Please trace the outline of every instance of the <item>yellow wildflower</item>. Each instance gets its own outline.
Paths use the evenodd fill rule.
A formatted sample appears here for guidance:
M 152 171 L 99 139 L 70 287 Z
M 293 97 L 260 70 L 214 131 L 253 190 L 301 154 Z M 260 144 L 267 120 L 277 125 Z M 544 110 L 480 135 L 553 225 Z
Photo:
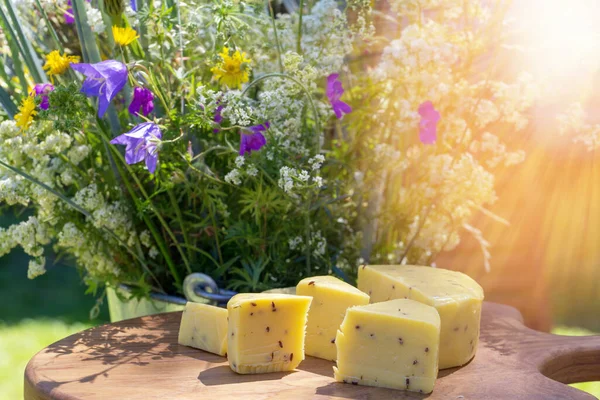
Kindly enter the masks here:
M 113 25 L 112 28 L 112 32 L 114 37 L 115 43 L 121 46 L 126 46 L 133 42 L 135 39 L 140 38 L 136 31 L 129 27 L 123 28 Z
M 230 56 L 228 47 L 224 47 L 220 55 L 222 61 L 211 69 L 211 71 L 214 75 L 215 78 L 232 89 L 239 89 L 243 83 L 248 82 L 249 78 L 250 66 L 251 59 L 246 58 L 246 53 L 241 53 L 238 49 Z
M 69 56 L 65 54 L 61 55 L 58 50 L 54 50 L 46 56 L 46 62 L 42 69 L 47 71 L 50 76 L 63 74 L 68 69 L 70 64 L 79 62 L 79 56 Z
M 22 131 L 26 130 L 33 121 L 33 116 L 37 114 L 37 111 L 35 111 L 36 105 L 33 96 L 28 96 L 24 98 L 19 109 L 19 113 L 14 116 L 16 124 Z

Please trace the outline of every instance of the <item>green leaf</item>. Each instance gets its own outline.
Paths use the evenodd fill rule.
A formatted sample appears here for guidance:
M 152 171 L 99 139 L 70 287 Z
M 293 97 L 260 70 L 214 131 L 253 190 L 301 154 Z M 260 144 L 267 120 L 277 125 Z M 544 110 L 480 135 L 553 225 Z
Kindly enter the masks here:
M 28 87 L 28 83 L 25 77 L 24 70 L 22 64 L 21 57 L 18 56 L 22 51 L 19 41 L 16 39 L 16 35 L 1 6 L 0 9 L 0 25 L 5 33 L 8 43 L 15 73 L 18 77 L 21 84 L 21 93 L 27 93 Z
M 41 62 L 37 54 L 34 50 L 31 44 L 31 41 L 27 39 L 24 33 L 23 28 L 16 14 L 13 6 L 11 0 L 5 0 L 8 14 L 12 22 L 12 27 L 20 44 L 21 53 L 30 72 L 36 83 L 44 83 L 48 82 L 47 78 L 42 68 Z
M 0 86 L 0 103 L 10 118 L 12 119 L 17 112 L 17 108 L 15 104 L 11 101 L 9 94 Z
M 91 29 L 87 20 L 87 16 L 85 10 L 84 0 L 72 0 L 73 15 L 82 51 L 84 61 L 87 63 L 96 63 L 101 62 L 101 58 L 94 34 Z

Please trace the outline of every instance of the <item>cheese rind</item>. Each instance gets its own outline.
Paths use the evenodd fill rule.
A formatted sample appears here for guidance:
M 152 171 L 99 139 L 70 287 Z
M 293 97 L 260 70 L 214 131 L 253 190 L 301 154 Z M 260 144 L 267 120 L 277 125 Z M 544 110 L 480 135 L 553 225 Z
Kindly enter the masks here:
M 312 356 L 334 361 L 336 360 L 336 350 L 335 339 L 338 329 L 344 318 L 347 309 L 352 306 L 369 304 L 369 296 L 346 282 L 332 276 L 317 276 L 306 278 L 299 282 L 295 291 L 299 295 L 311 296 L 313 300 L 310 307 L 306 332 L 306 341 L 305 354 Z
M 227 319 L 228 313 L 226 309 L 201 303 L 188 302 L 183 312 L 180 327 L 178 339 L 179 344 L 193 347 L 223 356 L 227 354 Z
M 372 303 L 401 298 L 412 299 L 436 308 L 441 318 L 440 349 L 440 356 L 439 365 L 440 369 L 465 365 L 475 354 L 479 336 L 481 309 L 484 296 L 483 290 L 473 279 L 462 273 L 444 269 L 420 266 L 381 265 L 359 266 L 358 277 L 358 288 L 370 295 Z
M 312 297 L 280 294 L 257 293 L 257 294 L 244 293 L 236 295 L 229 301 L 227 307 L 229 314 L 228 331 L 227 335 L 228 343 L 228 359 L 231 370 L 241 374 L 250 374 L 285 371 L 289 371 L 295 369 L 305 357 L 304 353 L 305 333 L 308 310 L 312 301 Z
M 428 393 L 432 392 L 438 370 L 438 356 L 440 325 L 439 315 L 435 308 L 411 300 L 400 299 L 363 306 L 350 307 L 336 336 L 337 356 L 337 367 L 333 367 L 336 381 L 361 385 L 374 386 Z

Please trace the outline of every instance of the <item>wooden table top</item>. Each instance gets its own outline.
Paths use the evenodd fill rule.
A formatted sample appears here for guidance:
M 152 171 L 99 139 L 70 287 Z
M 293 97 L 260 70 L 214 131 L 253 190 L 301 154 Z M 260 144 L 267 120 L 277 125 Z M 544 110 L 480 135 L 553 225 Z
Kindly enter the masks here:
M 430 395 L 338 383 L 333 380 L 332 363 L 308 356 L 294 372 L 254 375 L 239 375 L 231 371 L 225 358 L 178 344 L 178 332 L 181 316 L 180 312 L 155 315 L 92 328 L 64 339 L 44 349 L 30 360 L 25 373 L 25 400 L 56 399 L 64 400 L 89 399 L 269 399 L 274 398 L 309 399 L 424 399 L 591 399 L 595 397 L 563 384 L 568 383 L 600 380 L 600 336 L 582 337 L 564 337 L 534 331 L 523 326 L 521 315 L 511 307 L 484 302 L 479 348 L 476 357 L 464 367 L 440 371 L 434 392 Z

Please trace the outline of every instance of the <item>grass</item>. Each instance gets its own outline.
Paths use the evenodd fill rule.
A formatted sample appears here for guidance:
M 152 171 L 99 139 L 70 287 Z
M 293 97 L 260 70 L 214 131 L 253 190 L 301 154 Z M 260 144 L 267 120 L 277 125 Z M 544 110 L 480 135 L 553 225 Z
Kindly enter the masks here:
M 90 324 L 78 323 L 67 323 L 56 320 L 49 320 L 40 319 L 36 320 L 25 320 L 13 325 L 0 325 L 0 392 L 3 399 L 23 399 L 23 376 L 26 365 L 32 356 L 45 347 L 69 335 L 88 328 Z

